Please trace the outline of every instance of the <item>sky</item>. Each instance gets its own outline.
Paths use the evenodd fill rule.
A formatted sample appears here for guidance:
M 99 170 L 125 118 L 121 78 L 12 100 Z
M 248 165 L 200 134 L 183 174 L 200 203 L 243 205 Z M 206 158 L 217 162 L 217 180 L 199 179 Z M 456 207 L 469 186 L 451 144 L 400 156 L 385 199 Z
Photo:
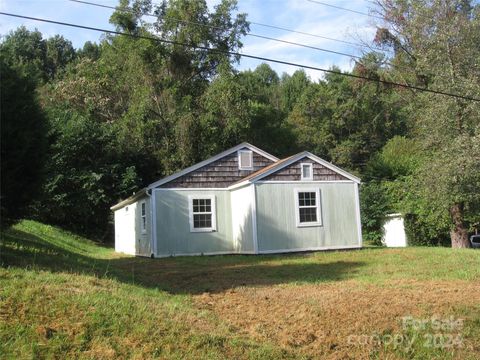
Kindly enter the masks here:
M 307 0 L 238 0 L 238 10 L 248 14 L 247 19 L 252 22 L 277 26 L 354 43 L 369 44 L 375 34 L 374 18 L 323 5 Z M 76 3 L 66 0 L 0 0 L 0 11 L 113 30 L 113 26 L 108 21 L 113 10 Z M 338 67 L 343 70 L 349 70 L 354 66 L 353 58 L 248 36 L 243 39 L 242 53 L 323 68 Z M 102 33 L 9 17 L 0 14 L 0 35 L 3 36 L 22 25 L 32 30 L 37 28 L 45 38 L 59 34 L 70 40 L 76 48 L 81 48 L 86 41 L 99 41 Z M 250 33 L 345 53 L 359 57 L 365 49 L 360 46 L 351 45 L 311 36 L 279 30 L 251 24 Z M 321 0 L 325 3 L 361 12 L 368 13 L 372 6 L 370 0 Z M 256 68 L 262 61 L 243 58 L 237 67 L 241 70 Z M 291 74 L 299 68 L 292 66 L 269 63 L 272 68 L 280 74 L 284 72 Z M 314 81 L 320 79 L 324 73 L 314 70 L 305 70 Z M 118 5 L 118 0 L 87 0 L 93 2 L 113 6 Z M 212 7 L 220 0 L 207 0 L 208 6 Z

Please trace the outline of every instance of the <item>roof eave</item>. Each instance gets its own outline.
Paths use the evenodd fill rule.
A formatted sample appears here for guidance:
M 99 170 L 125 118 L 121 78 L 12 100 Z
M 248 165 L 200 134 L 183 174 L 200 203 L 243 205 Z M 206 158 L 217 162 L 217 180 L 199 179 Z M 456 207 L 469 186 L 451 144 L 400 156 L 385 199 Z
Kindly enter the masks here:
M 146 195 L 147 195 L 147 188 L 143 188 L 131 196 L 110 207 L 110 210 L 114 211 L 124 207 L 125 206 L 129 205 L 135 202 Z

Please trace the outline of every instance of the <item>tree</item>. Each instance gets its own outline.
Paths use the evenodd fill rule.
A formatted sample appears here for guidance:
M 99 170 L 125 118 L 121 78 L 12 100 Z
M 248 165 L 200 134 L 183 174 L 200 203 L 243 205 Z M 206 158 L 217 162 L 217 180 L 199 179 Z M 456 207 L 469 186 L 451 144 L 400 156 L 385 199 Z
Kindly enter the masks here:
M 477 97 L 480 92 L 480 46 L 480 4 L 467 0 L 431 1 L 380 0 L 378 5 L 385 22 L 378 29 L 376 39 L 377 43 L 393 49 L 392 61 L 396 66 L 393 70 L 397 76 L 419 85 L 446 92 L 453 92 L 464 96 Z M 468 234 L 469 218 L 478 218 L 480 214 L 480 155 L 478 144 L 480 129 L 480 103 L 472 101 L 419 92 L 414 99 L 415 132 L 423 145 L 423 152 L 428 158 L 419 169 L 416 178 L 416 186 L 423 197 L 429 201 L 432 211 L 449 215 L 451 224 L 451 239 L 452 247 L 469 247 Z
M 323 81 L 308 86 L 298 100 L 289 115 L 289 122 L 293 129 L 299 148 L 307 148 L 341 166 L 361 172 L 369 160 L 392 136 L 405 134 L 407 128 L 406 119 L 403 109 L 405 102 L 393 88 L 384 85 L 346 77 L 339 74 L 328 74 Z M 371 71 L 378 77 L 384 70 L 366 56 L 365 63 L 370 61 Z M 364 65 L 353 68 L 356 74 L 364 70 Z
M 205 1 L 170 1 L 154 7 L 159 19 L 153 24 L 143 22 L 143 13 L 154 8 L 149 0 L 133 1 L 123 0 L 110 19 L 118 30 L 154 39 L 107 35 L 97 47 L 87 43 L 72 64 L 63 73 L 41 89 L 42 100 L 51 122 L 53 143 L 47 166 L 47 180 L 44 189 L 44 198 L 37 208 L 42 218 L 77 231 L 101 237 L 108 233 L 111 214 L 109 207 L 121 198 L 131 195 L 132 191 L 215 153 L 219 137 L 224 139 L 223 145 L 228 145 L 242 138 L 248 125 L 247 117 L 241 111 L 243 104 L 235 104 L 242 89 L 224 87 L 234 73 L 232 65 L 237 59 L 229 55 L 194 49 L 199 45 L 235 52 L 241 45 L 240 38 L 249 27 L 243 14 L 232 15 L 236 9 L 236 1 L 222 0 L 211 12 Z M 154 40 L 158 33 L 164 39 L 185 43 L 193 47 L 168 44 Z
M 77 57 L 80 58 L 87 58 L 93 61 L 95 61 L 99 59 L 101 50 L 100 46 L 96 43 L 88 41 L 86 42 L 85 42 L 83 47 L 77 51 Z
M 46 75 L 49 80 L 54 79 L 58 72 L 62 70 L 70 63 L 74 61 L 76 57 L 76 53 L 71 42 L 63 38 L 63 36 L 57 35 L 46 40 L 46 50 L 45 71 Z
M 1 215 L 0 215 L 2 226 L 13 222 L 27 215 L 27 208 L 38 194 L 42 179 L 47 128 L 44 115 L 37 102 L 34 82 L 22 76 L 20 72 L 5 61 L 4 57 L 0 55 L 0 86 L 1 102 L 0 106 L 1 132 Z
M 303 69 L 294 72 L 291 76 L 285 73 L 282 76 L 281 80 L 280 91 L 282 102 L 283 111 L 287 112 L 291 111 L 298 100 L 305 90 L 311 82 Z
M 19 72 L 22 77 L 29 77 L 36 85 L 41 85 L 53 79 L 59 71 L 63 69 L 76 58 L 75 50 L 71 42 L 58 34 L 53 37 L 45 40 L 42 35 L 38 30 L 30 31 L 23 26 L 9 33 L 0 45 L 0 50 L 4 56 L 4 61 Z
M 82 234 L 99 238 L 106 239 L 110 233 L 111 229 L 108 225 L 111 218 L 110 206 L 118 200 L 129 196 L 141 186 L 141 179 L 138 174 L 137 164 L 141 164 L 138 158 L 129 158 L 127 154 L 123 154 L 116 145 L 116 134 L 108 124 L 100 123 L 89 117 L 59 107 L 49 109 L 49 116 L 51 124 L 51 130 L 52 146 L 48 153 L 45 172 L 45 181 L 42 196 L 35 205 L 37 212 L 37 217 L 48 223 L 55 224 Z
M 46 52 L 46 44 L 39 30 L 29 31 L 26 27 L 22 26 L 6 35 L 0 46 L 0 50 L 4 63 L 19 73 L 19 76 L 30 79 L 34 84 L 40 84 L 47 80 L 45 70 Z

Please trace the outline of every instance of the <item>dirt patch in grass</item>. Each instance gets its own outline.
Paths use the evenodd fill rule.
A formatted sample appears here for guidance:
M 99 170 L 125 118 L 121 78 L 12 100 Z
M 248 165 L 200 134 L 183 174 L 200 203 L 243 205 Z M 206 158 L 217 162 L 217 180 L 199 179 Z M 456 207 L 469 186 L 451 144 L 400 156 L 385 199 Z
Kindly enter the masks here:
M 195 297 L 195 301 L 198 306 L 212 311 L 235 328 L 238 333 L 247 335 L 261 341 L 269 340 L 288 350 L 294 350 L 309 356 L 335 359 L 340 358 L 365 358 L 373 356 L 381 356 L 387 351 L 392 359 L 398 355 L 386 348 L 373 344 L 356 345 L 348 341 L 350 335 L 378 335 L 402 333 L 402 317 L 409 316 L 422 319 L 434 316 L 447 317 L 455 313 L 455 309 L 460 306 L 477 306 L 480 298 L 480 284 L 460 281 L 397 281 L 381 286 L 361 283 L 350 280 L 334 283 L 261 287 L 241 287 L 221 293 L 206 293 Z M 479 347 L 473 349 L 477 355 L 480 355 Z M 472 350 L 469 345 L 470 355 Z

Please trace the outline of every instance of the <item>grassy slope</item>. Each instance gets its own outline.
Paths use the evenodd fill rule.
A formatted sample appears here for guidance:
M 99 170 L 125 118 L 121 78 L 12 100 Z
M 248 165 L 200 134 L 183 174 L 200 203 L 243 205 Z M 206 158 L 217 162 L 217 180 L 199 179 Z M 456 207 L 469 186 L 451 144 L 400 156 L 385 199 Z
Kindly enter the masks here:
M 115 260 L 123 260 L 121 256 L 88 240 L 54 228 L 31 221 L 25 221 L 2 235 L 0 279 L 0 358 L 139 358 L 165 357 L 183 359 L 239 357 L 258 358 L 289 357 L 287 353 L 267 344 L 260 344 L 238 337 L 226 326 L 222 324 L 210 314 L 194 309 L 186 295 L 172 295 L 153 286 L 147 287 L 135 284 L 134 262 L 126 272 L 114 268 Z
M 154 260 L 121 256 L 88 240 L 54 228 L 31 221 L 24 221 L 2 235 L 0 279 L 0 357 L 38 358 L 48 357 L 113 358 L 284 358 L 305 356 L 304 352 L 288 346 L 281 350 L 277 343 L 237 334 L 236 328 L 212 311 L 197 306 L 193 299 L 205 292 L 221 295 L 233 288 L 272 287 L 299 287 L 300 291 L 309 285 L 326 284 L 360 284 L 381 288 L 407 280 L 405 287 L 415 286 L 413 282 L 434 281 L 441 282 L 478 283 L 480 276 L 480 251 L 454 251 L 442 248 L 374 249 L 360 251 L 317 253 L 311 256 L 232 256 L 177 258 Z M 463 334 L 467 339 L 478 339 L 480 332 L 480 308 L 462 307 L 460 303 L 453 313 L 468 319 Z M 442 357 L 453 355 L 440 349 L 426 349 L 417 344 L 417 358 L 436 356 Z M 414 357 L 411 353 L 392 352 L 393 356 Z

